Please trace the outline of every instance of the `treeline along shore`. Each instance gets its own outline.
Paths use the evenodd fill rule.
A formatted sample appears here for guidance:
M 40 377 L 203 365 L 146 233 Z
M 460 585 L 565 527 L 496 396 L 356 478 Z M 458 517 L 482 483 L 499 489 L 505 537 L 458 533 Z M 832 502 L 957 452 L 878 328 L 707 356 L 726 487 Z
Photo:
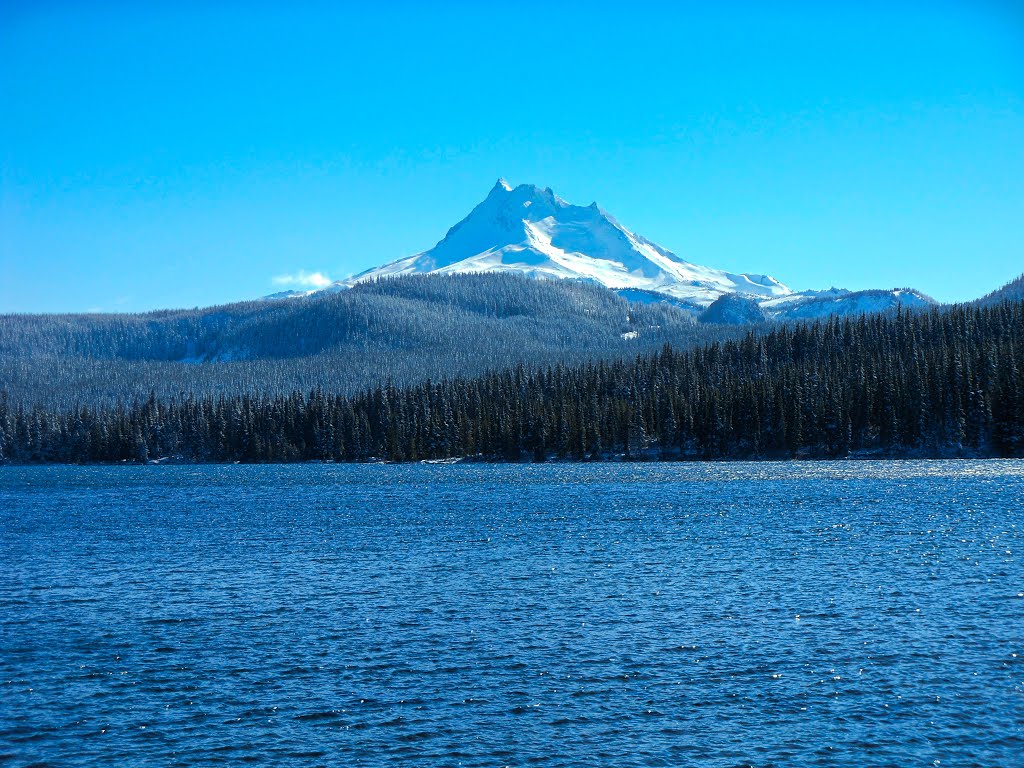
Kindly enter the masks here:
M 165 458 L 184 462 L 409 461 L 460 458 L 502 461 L 625 459 L 748 459 L 802 457 L 873 457 L 1024 456 L 1024 302 L 1006 302 L 988 306 L 962 306 L 788 325 L 687 351 L 664 349 L 626 361 L 527 369 L 522 366 L 486 375 L 400 387 L 386 384 L 352 397 L 323 392 L 158 399 L 103 408 L 80 407 L 57 411 L 9 404 L 0 394 L 0 458 L 8 462 L 141 462 Z

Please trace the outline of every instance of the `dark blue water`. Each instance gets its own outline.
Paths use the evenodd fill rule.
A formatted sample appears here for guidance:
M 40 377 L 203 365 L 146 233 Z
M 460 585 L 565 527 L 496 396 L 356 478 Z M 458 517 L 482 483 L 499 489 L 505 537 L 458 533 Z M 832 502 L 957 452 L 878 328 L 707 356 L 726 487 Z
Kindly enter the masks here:
M 69 766 L 202 765 L 642 766 L 1024 766 L 1024 463 L 993 461 L 672 465 L 0 468 L 0 764 Z

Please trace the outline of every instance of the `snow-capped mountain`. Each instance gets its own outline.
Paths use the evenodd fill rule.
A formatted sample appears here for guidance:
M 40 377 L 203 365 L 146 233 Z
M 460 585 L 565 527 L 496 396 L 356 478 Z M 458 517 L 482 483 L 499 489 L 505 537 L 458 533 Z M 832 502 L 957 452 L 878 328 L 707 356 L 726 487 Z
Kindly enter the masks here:
M 537 278 L 570 279 L 597 283 L 614 290 L 632 303 L 669 302 L 698 318 L 721 297 L 734 297 L 742 301 L 724 303 L 707 316 L 717 322 L 751 322 L 761 318 L 788 320 L 885 311 L 896 307 L 917 308 L 935 303 L 931 298 L 911 289 L 856 291 L 835 288 L 794 292 L 770 275 L 735 273 L 686 261 L 670 251 L 626 229 L 598 205 L 579 206 L 568 203 L 549 189 L 526 184 L 513 187 L 500 178 L 485 199 L 429 250 L 376 267 L 328 286 L 308 291 L 286 291 L 266 297 L 273 300 L 348 289 L 361 282 L 404 275 L 509 272 Z
M 765 299 L 792 295 L 792 291 L 769 275 L 739 274 L 691 263 L 625 228 L 595 203 L 588 206 L 573 205 L 556 196 L 551 189 L 525 184 L 513 188 L 501 178 L 482 202 L 431 249 L 363 272 L 341 283 L 339 287 L 379 278 L 424 273 L 515 272 L 533 277 L 590 280 L 613 289 L 654 291 L 706 307 L 721 295 L 735 293 Z

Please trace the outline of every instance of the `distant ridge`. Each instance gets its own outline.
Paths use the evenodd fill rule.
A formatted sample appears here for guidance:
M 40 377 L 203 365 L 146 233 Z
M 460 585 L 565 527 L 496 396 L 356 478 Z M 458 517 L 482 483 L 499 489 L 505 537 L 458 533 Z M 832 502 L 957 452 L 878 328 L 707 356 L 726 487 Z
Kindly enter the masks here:
M 1024 299 L 1024 273 L 1018 277 L 992 292 L 976 300 L 976 303 L 984 305 L 996 303 L 1008 300 L 1019 300 Z

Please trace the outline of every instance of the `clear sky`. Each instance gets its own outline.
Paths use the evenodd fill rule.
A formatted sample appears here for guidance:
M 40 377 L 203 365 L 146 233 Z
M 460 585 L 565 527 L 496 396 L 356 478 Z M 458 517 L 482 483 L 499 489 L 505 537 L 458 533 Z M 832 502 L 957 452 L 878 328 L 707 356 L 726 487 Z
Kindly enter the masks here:
M 215 304 L 280 291 L 274 277 L 318 272 L 335 279 L 428 248 L 485 196 L 498 177 L 550 187 L 572 203 L 597 201 L 627 227 L 699 264 L 772 275 L 794 288 L 914 286 L 942 300 L 973 299 L 1024 271 L 1024 9 L 1014 2 L 615 3 L 590 2 L 222 3 L 6 2 L 0 15 L 0 311 L 130 310 Z

